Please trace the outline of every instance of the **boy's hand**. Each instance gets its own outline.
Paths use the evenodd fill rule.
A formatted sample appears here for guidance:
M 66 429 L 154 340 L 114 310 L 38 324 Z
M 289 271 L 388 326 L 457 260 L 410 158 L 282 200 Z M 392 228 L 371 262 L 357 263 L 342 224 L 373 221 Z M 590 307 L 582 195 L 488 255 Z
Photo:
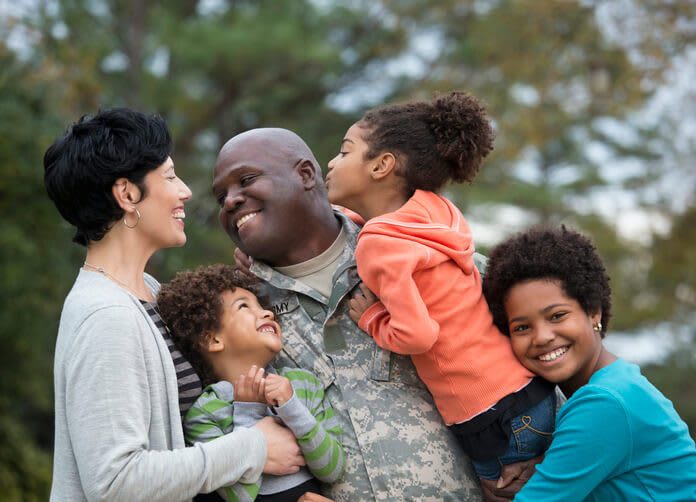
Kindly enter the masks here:
M 265 401 L 269 406 L 276 407 L 281 406 L 287 402 L 292 396 L 294 391 L 288 378 L 275 374 L 269 374 L 266 376 L 265 389 Z
M 235 401 L 246 402 L 255 402 L 266 403 L 265 394 L 265 381 L 263 368 L 258 368 L 254 365 L 250 369 L 247 375 L 240 375 L 234 384 L 234 397 Z
M 355 293 L 351 300 L 349 301 L 350 307 L 349 315 L 354 322 L 358 324 L 360 319 L 363 314 L 370 306 L 379 301 L 379 298 L 361 282 L 360 289 L 361 291 Z

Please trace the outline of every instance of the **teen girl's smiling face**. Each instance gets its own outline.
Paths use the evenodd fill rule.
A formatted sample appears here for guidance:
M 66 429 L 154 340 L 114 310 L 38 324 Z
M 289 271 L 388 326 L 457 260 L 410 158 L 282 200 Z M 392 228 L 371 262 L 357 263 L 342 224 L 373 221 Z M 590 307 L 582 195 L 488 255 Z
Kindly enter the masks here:
M 340 151 L 328 164 L 329 172 L 326 177 L 326 185 L 328 192 L 328 198 L 331 203 L 340 205 L 352 210 L 365 217 L 365 198 L 371 182 L 370 170 L 374 160 L 365 159 L 365 154 L 368 150 L 369 146 L 362 137 L 368 132 L 357 123 L 349 128 L 341 144 Z
M 519 283 L 511 288 L 504 303 L 507 315 L 511 342 L 514 353 L 521 363 L 531 371 L 551 382 L 558 384 L 568 397 L 577 389 L 588 382 L 593 373 L 598 369 L 598 362 L 603 349 L 600 333 L 592 328 L 601 320 L 601 312 L 590 315 L 583 311 L 579 303 L 565 293 L 559 280 L 549 279 L 537 279 Z

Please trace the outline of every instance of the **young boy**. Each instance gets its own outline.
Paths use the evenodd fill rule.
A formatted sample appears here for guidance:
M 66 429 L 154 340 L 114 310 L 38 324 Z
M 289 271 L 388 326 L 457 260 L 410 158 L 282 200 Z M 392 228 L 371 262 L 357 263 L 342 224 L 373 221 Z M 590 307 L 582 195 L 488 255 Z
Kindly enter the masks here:
M 297 473 L 284 476 L 265 476 L 253 484 L 237 484 L 221 488 L 218 492 L 227 500 L 252 501 L 295 501 L 306 492 L 320 493 L 318 479 L 328 483 L 336 481 L 342 474 L 345 462 L 343 449 L 340 443 L 340 427 L 328 402 L 324 400 L 324 390 L 320 381 L 308 371 L 294 368 L 275 369 L 268 365 L 282 347 L 281 332 L 272 312 L 261 307 L 253 290 L 253 282 L 227 265 L 214 265 L 191 271 L 179 272 L 171 282 L 162 286 L 157 299 L 162 318 L 170 330 L 175 344 L 196 370 L 206 388 L 184 418 L 185 437 L 189 443 L 205 442 L 230 432 L 237 426 L 249 427 L 266 416 L 278 416 L 295 435 L 308 465 Z

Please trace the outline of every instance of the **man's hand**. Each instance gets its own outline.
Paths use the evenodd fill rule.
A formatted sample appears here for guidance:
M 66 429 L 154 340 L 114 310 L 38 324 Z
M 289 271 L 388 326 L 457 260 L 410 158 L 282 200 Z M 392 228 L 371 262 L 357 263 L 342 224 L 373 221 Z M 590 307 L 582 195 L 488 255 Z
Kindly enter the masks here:
M 252 258 L 245 254 L 241 249 L 237 247 L 234 252 L 235 259 L 237 272 L 235 272 L 253 279 L 258 279 L 250 270 L 252 262 Z
M 287 428 L 280 424 L 279 420 L 273 417 L 265 417 L 254 426 L 262 432 L 266 439 L 267 453 L 266 462 L 264 466 L 263 472 L 268 474 L 279 475 L 285 475 L 294 473 L 299 471 L 300 466 L 306 465 L 306 462 L 297 443 L 296 439 L 291 431 Z
M 234 400 L 242 402 L 255 402 L 266 403 L 265 392 L 264 368 L 258 368 L 254 365 L 250 369 L 247 375 L 240 375 L 234 383 Z
M 294 391 L 288 378 L 275 374 L 268 374 L 265 379 L 265 399 L 268 406 L 276 407 L 281 406 L 287 402 L 292 396 Z
M 358 324 L 360 319 L 363 314 L 370 306 L 379 301 L 376 295 L 362 283 L 360 285 L 360 291 L 355 293 L 351 300 L 349 301 L 350 307 L 349 315 L 354 322 Z
M 503 502 L 512 500 L 534 473 L 537 464 L 543 462 L 544 456 L 541 455 L 528 460 L 510 464 L 504 465 L 501 470 L 501 475 L 498 480 L 490 480 L 480 479 L 483 494 L 486 502 Z

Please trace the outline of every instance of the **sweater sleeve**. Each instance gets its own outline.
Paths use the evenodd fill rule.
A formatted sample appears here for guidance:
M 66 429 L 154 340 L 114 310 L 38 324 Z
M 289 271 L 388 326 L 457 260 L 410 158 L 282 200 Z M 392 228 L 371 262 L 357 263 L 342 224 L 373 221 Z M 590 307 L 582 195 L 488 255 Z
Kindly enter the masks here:
M 83 320 L 74 333 L 70 357 L 64 360 L 65 397 L 67 425 L 84 492 L 88 500 L 135 500 L 162 501 L 192 498 L 196 493 L 210 491 L 222 485 L 241 480 L 257 479 L 263 469 L 266 449 L 263 434 L 258 430 L 242 429 L 203 445 L 170 450 L 151 450 L 149 434 L 151 409 L 159 404 L 151 401 L 152 371 L 160 371 L 159 355 L 145 350 L 144 341 L 150 333 L 141 334 L 143 328 L 137 321 L 140 313 L 126 306 L 113 306 L 98 310 Z
M 403 239 L 374 234 L 361 236 L 355 253 L 360 277 L 370 290 L 381 300 L 364 312 L 358 325 L 371 335 L 380 347 L 401 354 L 419 354 L 428 351 L 437 340 L 440 332 L 440 326 L 430 315 L 414 279 L 414 274 L 428 263 L 429 250 L 426 246 Z
M 292 398 L 275 410 L 288 428 L 293 432 L 297 439 L 310 471 L 319 480 L 330 483 L 336 481 L 342 476 L 345 465 L 345 454 L 340 440 L 341 436 L 341 428 L 331 406 L 325 397 L 323 387 L 317 378 L 309 372 L 298 369 L 286 369 L 281 373 L 292 382 L 294 390 Z
M 536 472 L 514 499 L 519 502 L 543 500 L 548 501 L 583 501 L 604 480 L 610 477 L 617 467 L 628 461 L 632 452 L 632 441 L 627 412 L 623 404 L 614 396 L 603 390 L 597 390 L 585 385 L 561 409 L 551 445 L 542 463 L 537 466 Z
M 184 429 L 187 442 L 194 443 L 203 443 L 223 437 L 227 434 L 233 433 L 235 420 L 239 415 L 240 411 L 235 404 L 219 398 L 209 386 L 192 406 L 187 413 L 184 420 Z M 217 490 L 220 496 L 227 501 L 251 502 L 258 496 L 263 477 L 259 476 L 254 483 L 232 483 Z M 250 424 L 254 419 L 245 415 L 243 419 L 249 419 Z

